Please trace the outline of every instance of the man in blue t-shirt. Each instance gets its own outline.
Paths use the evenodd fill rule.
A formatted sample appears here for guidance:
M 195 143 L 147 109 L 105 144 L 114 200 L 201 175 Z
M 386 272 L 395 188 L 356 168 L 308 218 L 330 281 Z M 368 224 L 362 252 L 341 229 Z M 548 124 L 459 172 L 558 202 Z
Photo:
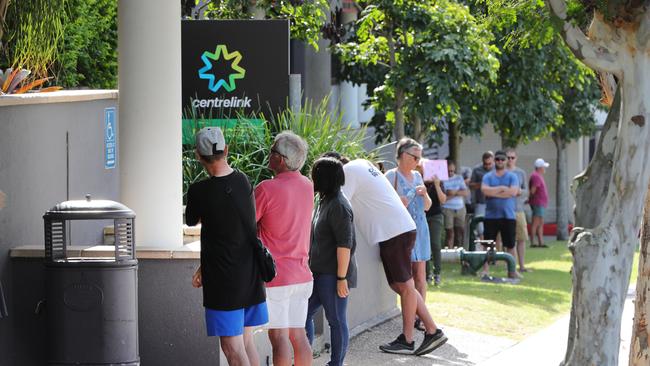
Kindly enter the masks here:
M 495 240 L 500 232 L 504 248 L 515 258 L 516 210 L 516 197 L 519 192 L 519 184 L 517 176 L 506 169 L 506 160 L 507 156 L 504 151 L 497 151 L 495 154 L 495 170 L 486 174 L 483 178 L 481 186 L 481 191 L 484 195 L 486 200 L 485 227 L 485 239 L 490 240 Z M 509 278 L 519 278 L 521 277 L 517 271 L 508 273 Z

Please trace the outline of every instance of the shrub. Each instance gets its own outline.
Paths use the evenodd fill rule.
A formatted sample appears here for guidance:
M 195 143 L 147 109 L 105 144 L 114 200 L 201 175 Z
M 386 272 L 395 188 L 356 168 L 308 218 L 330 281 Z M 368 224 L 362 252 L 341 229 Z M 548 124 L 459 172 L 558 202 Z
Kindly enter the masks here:
M 276 135 L 283 130 L 291 130 L 298 135 L 304 138 L 309 147 L 308 158 L 301 172 L 310 177 L 310 171 L 314 160 L 324 153 L 333 150 L 351 158 L 366 158 L 372 160 L 376 157 L 374 151 L 366 152 L 363 145 L 366 138 L 366 128 L 353 129 L 343 123 L 340 114 L 328 112 L 328 98 L 315 105 L 309 101 L 296 113 L 289 110 L 280 113 L 271 120 L 264 123 L 262 128 L 249 122 L 256 117 L 238 117 L 238 122 L 232 126 L 223 126 L 224 135 L 229 146 L 229 162 L 231 166 L 245 173 L 254 185 L 272 176 L 272 172 L 268 168 L 268 153 Z M 189 185 L 206 178 L 206 173 L 194 155 L 194 146 L 186 143 L 183 147 L 183 198 L 184 202 Z M 191 112 L 186 114 L 186 118 L 193 119 L 194 133 L 204 124 L 205 119 L 198 117 Z
M 0 43 L 3 47 L 0 54 L 0 67 L 31 70 L 30 78 L 38 79 L 47 77 L 51 72 L 62 46 L 65 18 L 64 14 L 65 0 L 34 0 L 30 1 L 13 1 L 8 5 L 4 27 L 5 31 Z
M 57 84 L 66 87 L 82 87 L 106 89 L 113 89 L 117 87 L 117 1 L 111 0 L 66 0 L 66 20 L 64 30 L 63 46 L 57 61 Z

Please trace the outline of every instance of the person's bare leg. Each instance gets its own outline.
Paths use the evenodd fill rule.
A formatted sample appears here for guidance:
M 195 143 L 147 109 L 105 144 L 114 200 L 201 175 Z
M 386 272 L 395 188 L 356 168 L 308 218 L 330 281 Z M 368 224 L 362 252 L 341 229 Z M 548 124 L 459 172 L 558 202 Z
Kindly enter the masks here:
M 426 299 L 427 288 L 426 277 L 426 262 L 422 261 L 412 262 L 412 268 L 414 284 L 415 288 L 423 299 Z
M 405 282 L 396 282 L 389 285 L 395 292 L 399 294 L 400 298 L 403 326 L 403 333 L 407 342 L 413 342 L 413 326 L 415 319 L 417 308 L 417 299 L 419 294 L 415 288 L 413 279 L 410 279 Z
M 461 227 L 458 226 L 454 227 L 454 238 L 455 246 L 458 248 L 463 248 L 465 247 L 464 242 L 464 227 L 460 226 Z
M 227 360 L 229 365 L 234 366 L 249 366 L 251 365 L 249 361 L 244 343 L 244 339 L 242 335 L 236 336 L 221 336 L 220 339 L 221 348 Z
M 446 236 L 445 241 L 445 246 L 449 249 L 451 249 L 453 246 L 454 235 L 453 228 L 451 229 L 445 229 Z
M 294 355 L 294 366 L 310 366 L 312 363 L 312 351 L 308 341 L 304 327 L 299 328 L 289 328 L 289 339 L 293 347 Z
M 246 352 L 250 365 L 259 365 L 260 363 L 259 359 L 259 355 L 255 344 L 253 335 L 254 327 L 245 327 L 243 336 L 244 340 L 244 344 Z
M 535 241 L 537 230 L 538 221 L 536 216 L 532 216 L 531 229 L 531 236 L 530 238 L 531 242 L 531 246 L 534 247 L 536 246 Z
M 516 253 L 518 261 L 520 271 L 524 271 L 526 269 L 525 264 L 524 258 L 525 256 L 525 240 L 518 240 L 516 244 Z
M 540 246 L 544 246 L 545 244 L 544 245 L 543 233 L 544 221 L 543 217 L 539 217 L 538 219 L 539 221 L 537 234 L 538 236 L 539 244 Z
M 416 299 L 416 313 L 423 323 L 426 330 L 426 333 L 431 334 L 436 332 L 437 327 L 429 311 L 423 298 L 418 293 Z
M 534 243 L 535 236 L 538 240 L 538 246 L 542 246 L 544 244 L 542 235 L 543 233 L 543 218 L 538 216 L 533 216 L 532 230 L 532 234 L 531 243 L 535 244 Z
M 271 343 L 273 352 L 273 366 L 292 366 L 292 359 L 291 344 L 289 340 L 289 330 L 285 328 L 282 329 L 269 329 L 268 333 L 269 339 Z
M 498 252 L 502 252 L 503 250 L 502 240 L 501 237 L 501 233 L 499 232 L 495 240 L 495 250 Z

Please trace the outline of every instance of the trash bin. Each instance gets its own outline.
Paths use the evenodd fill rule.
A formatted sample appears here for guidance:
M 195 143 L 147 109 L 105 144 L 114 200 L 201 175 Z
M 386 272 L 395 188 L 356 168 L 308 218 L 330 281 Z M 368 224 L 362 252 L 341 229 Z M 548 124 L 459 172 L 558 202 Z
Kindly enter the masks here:
M 137 290 L 137 261 L 135 257 L 134 234 L 135 213 L 127 207 L 117 202 L 105 200 L 92 200 L 88 194 L 85 200 L 64 201 L 44 214 L 45 236 L 46 311 L 47 325 L 48 365 L 139 365 Z M 107 257 L 79 256 L 70 256 L 67 249 L 70 244 L 67 232 L 70 221 L 83 220 L 101 220 L 112 219 L 114 224 L 115 242 L 111 251 L 112 255 Z

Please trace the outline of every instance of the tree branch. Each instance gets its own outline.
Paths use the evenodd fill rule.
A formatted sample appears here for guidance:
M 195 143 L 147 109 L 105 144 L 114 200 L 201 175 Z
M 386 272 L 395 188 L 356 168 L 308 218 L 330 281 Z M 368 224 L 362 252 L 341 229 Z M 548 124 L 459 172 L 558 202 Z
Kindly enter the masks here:
M 580 28 L 570 23 L 567 19 L 566 0 L 545 0 L 551 11 L 551 16 L 555 22 L 560 22 L 562 35 L 569 48 L 577 58 L 596 71 L 608 72 L 620 76 L 622 71 L 621 66 L 618 61 L 619 55 L 619 48 L 614 44 L 606 44 L 604 41 L 589 39 Z

